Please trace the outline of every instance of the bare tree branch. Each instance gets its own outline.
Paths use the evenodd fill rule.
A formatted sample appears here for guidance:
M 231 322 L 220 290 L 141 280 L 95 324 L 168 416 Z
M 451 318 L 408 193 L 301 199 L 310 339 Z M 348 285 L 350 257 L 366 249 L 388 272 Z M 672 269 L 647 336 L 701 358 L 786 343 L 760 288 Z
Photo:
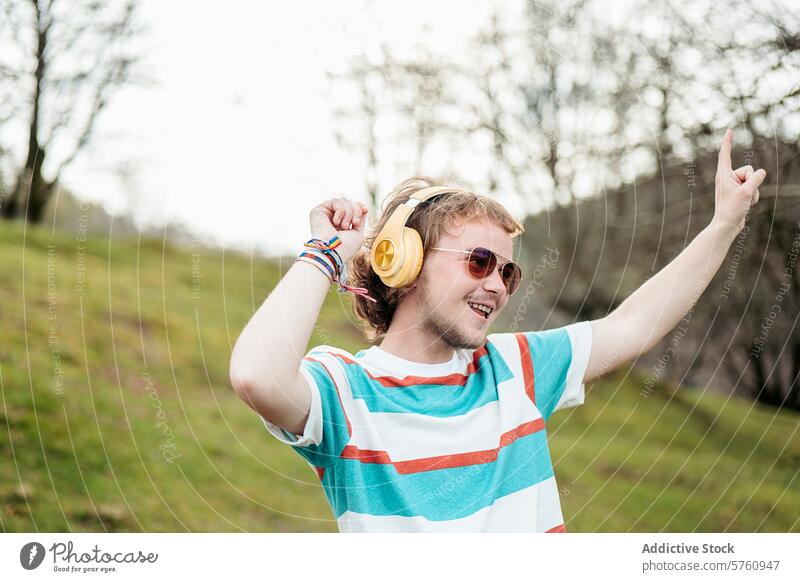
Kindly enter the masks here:
M 139 60 L 136 43 L 144 32 L 137 22 L 136 0 L 76 0 L 68 2 L 57 0 L 9 0 L 3 3 L 4 22 L 0 24 L 0 32 L 16 46 L 21 55 L 0 64 L 0 75 L 13 107 L 0 107 L 0 123 L 27 118 L 28 134 L 27 156 L 22 166 L 13 169 L 15 184 L 0 210 L 3 217 L 17 217 L 23 213 L 28 220 L 38 220 L 64 169 L 69 166 L 92 139 L 99 119 L 116 92 L 131 81 Z M 10 151 L 10 144 L 3 144 L 0 149 Z

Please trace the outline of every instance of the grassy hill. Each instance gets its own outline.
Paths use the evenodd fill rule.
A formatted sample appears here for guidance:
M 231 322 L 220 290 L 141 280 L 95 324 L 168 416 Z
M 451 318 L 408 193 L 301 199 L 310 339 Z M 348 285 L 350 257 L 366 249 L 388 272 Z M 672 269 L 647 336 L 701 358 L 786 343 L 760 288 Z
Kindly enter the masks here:
M 227 383 L 228 357 L 237 334 L 289 265 L 197 247 L 183 250 L 151 240 L 82 237 L 80 231 L 51 233 L 50 229 L 2 222 L 0 226 L 0 310 L 3 333 L 0 345 L 0 521 L 1 531 L 337 531 L 315 473 L 297 455 L 269 435 L 255 414 L 239 401 Z M 642 377 L 620 371 L 591 386 L 584 406 L 555 414 L 548 428 L 569 531 L 800 531 L 800 416 L 739 400 L 660 386 L 647 397 L 641 396 Z M 346 300 L 331 291 L 312 342 L 330 342 L 352 351 L 365 347 Z

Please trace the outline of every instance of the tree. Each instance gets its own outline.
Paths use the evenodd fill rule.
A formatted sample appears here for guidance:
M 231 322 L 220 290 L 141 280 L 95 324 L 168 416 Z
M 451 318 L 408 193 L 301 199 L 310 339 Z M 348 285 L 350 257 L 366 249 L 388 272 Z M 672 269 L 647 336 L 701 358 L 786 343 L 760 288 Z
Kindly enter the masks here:
M 447 95 L 442 61 L 423 45 L 417 45 L 414 60 L 405 60 L 396 56 L 389 45 L 383 42 L 375 53 L 354 55 L 349 61 L 345 71 L 327 73 L 330 86 L 335 139 L 342 150 L 362 156 L 365 162 L 365 186 L 372 208 L 378 208 L 380 194 L 387 185 L 380 182 L 381 162 L 393 157 L 383 152 L 385 146 L 413 144 L 413 170 L 409 173 L 421 173 L 423 169 L 425 154 L 432 138 L 441 137 L 449 133 L 450 126 L 441 120 L 443 108 L 453 104 L 453 99 Z
M 0 92 L 0 125 L 4 131 L 0 135 L 0 161 L 11 181 L 8 192 L 0 192 L 0 215 L 5 218 L 23 218 L 31 222 L 40 222 L 47 202 L 56 189 L 63 172 L 91 140 L 99 117 L 117 91 L 132 80 L 135 66 L 140 60 L 137 42 L 142 36 L 143 30 L 136 21 L 136 0 L 4 0 L 0 9 Z M 24 150 L 23 159 L 14 161 L 14 150 Z M 27 140 L 27 147 L 20 147 L 13 135 Z
M 800 63 L 800 12 L 788 2 L 772 0 L 765 5 L 706 0 L 634 1 L 619 7 L 625 16 L 615 15 L 606 2 L 595 0 L 526 0 L 518 14 L 495 10 L 459 54 L 437 61 L 418 51 L 409 58 L 380 60 L 381 79 L 403 79 L 397 86 L 387 82 L 380 88 L 400 96 L 407 119 L 394 125 L 418 131 L 416 142 L 405 135 L 404 143 L 423 144 L 445 136 L 455 151 L 461 142 L 487 159 L 485 183 L 475 186 L 491 193 L 513 190 L 529 207 L 548 210 L 527 218 L 522 253 L 535 263 L 545 245 L 560 249 L 559 271 L 547 274 L 555 283 L 537 292 L 536 302 L 568 313 L 567 319 L 604 317 L 648 277 L 667 264 L 712 217 L 714 206 L 714 174 L 719 139 L 725 127 L 736 127 L 736 164 L 766 168 L 769 180 L 761 189 L 761 202 L 752 214 L 750 234 L 736 241 L 749 252 L 735 248 L 711 288 L 725 288 L 717 302 L 709 290 L 693 311 L 690 330 L 668 372 L 680 384 L 706 376 L 716 385 L 774 405 L 800 407 L 800 337 L 796 296 L 799 283 L 787 277 L 798 222 L 800 86 L 796 72 Z M 787 292 L 774 323 L 769 313 L 782 289 Z M 766 322 L 771 330 L 763 345 L 753 346 Z M 655 349 L 638 363 L 646 367 L 664 351 Z M 434 166 L 417 145 L 417 166 Z M 437 90 L 426 94 L 410 90 L 425 83 Z M 432 122 L 420 123 L 419 112 L 435 112 Z M 373 153 L 382 152 L 379 134 L 370 146 Z M 387 113 L 378 107 L 369 119 L 379 119 Z M 362 61 L 362 78 L 372 71 Z M 371 158 L 376 168 L 381 162 L 380 154 Z

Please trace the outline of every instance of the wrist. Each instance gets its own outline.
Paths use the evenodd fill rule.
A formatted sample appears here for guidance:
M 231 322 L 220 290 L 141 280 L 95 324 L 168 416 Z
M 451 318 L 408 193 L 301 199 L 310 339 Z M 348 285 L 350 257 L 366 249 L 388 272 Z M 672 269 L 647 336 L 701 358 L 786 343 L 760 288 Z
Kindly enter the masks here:
M 726 224 L 713 219 L 705 229 L 714 235 L 715 240 L 721 240 L 728 246 L 730 246 L 740 233 L 741 229 L 734 225 Z
M 304 248 L 297 260 L 302 260 L 310 262 L 328 274 L 331 282 L 337 283 L 340 293 L 350 292 L 364 297 L 371 301 L 376 302 L 374 298 L 370 297 L 366 288 L 349 285 L 347 282 L 348 276 L 345 262 L 339 254 L 336 249 L 342 245 L 342 241 L 337 235 L 328 240 L 313 238 L 304 244 Z
M 328 271 L 326 271 L 325 267 L 312 259 L 307 257 L 297 257 L 295 260 L 295 264 L 300 263 L 304 263 L 312 266 L 312 270 L 319 272 L 327 281 L 330 286 L 333 281 Z

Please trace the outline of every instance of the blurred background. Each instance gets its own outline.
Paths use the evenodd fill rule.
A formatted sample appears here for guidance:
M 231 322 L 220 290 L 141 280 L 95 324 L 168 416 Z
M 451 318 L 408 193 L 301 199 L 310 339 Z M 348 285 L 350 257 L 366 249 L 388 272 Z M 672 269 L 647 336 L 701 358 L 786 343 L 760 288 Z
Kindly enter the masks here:
M 108 0 L 3 0 L 0 10 L 0 526 L 6 531 L 337 531 L 317 477 L 298 455 L 276 441 L 228 385 L 228 358 L 237 334 L 288 268 L 308 233 L 308 211 L 329 197 L 346 196 L 369 204 L 374 219 L 391 187 L 415 173 L 437 177 L 497 198 L 527 227 L 516 250 L 526 278 L 492 332 L 537 330 L 603 317 L 680 252 L 713 216 L 717 148 L 726 127 L 734 128 L 734 168 L 748 164 L 768 170 L 760 199 L 718 273 L 690 313 L 657 347 L 628 367 L 591 383 L 585 405 L 554 416 L 548 430 L 569 531 L 800 531 L 800 347 L 797 258 L 800 245 L 800 8 L 793 0 L 748 4 L 729 0 L 441 2 L 268 3 Z M 311 341 L 355 351 L 368 346 L 345 296 L 330 293 Z

